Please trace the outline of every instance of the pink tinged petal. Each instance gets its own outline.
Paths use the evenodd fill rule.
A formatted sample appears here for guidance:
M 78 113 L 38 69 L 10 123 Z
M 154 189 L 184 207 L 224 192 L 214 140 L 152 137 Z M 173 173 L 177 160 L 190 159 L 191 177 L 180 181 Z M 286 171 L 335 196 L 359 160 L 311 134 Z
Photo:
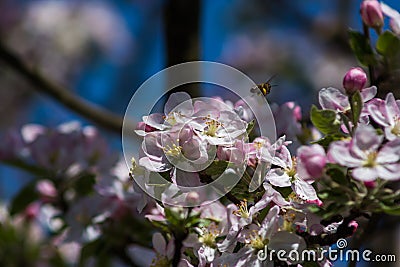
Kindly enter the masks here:
M 299 178 L 297 178 L 293 183 L 293 187 L 292 185 L 293 190 L 299 198 L 300 198 L 306 201 L 314 200 L 318 200 L 318 197 L 314 188 L 314 187 L 307 182 Z
M 358 149 L 362 151 L 374 151 L 378 149 L 383 140 L 383 136 L 381 135 L 377 135 L 376 131 L 372 126 L 368 125 L 360 124 L 357 128 L 355 134 L 353 141 L 354 141 L 354 146 L 352 147 L 354 152 Z
M 239 233 L 239 228 L 237 224 L 235 224 L 230 228 L 228 233 L 226 237 L 222 243 L 218 243 L 217 246 L 220 252 L 233 252 L 234 249 L 236 245 L 237 239 L 237 237 Z
M 338 89 L 330 87 L 328 88 L 324 88 L 319 91 L 319 102 L 322 108 L 325 109 L 329 109 L 338 111 L 342 111 L 347 110 L 350 106 L 348 101 L 348 97 L 338 90 Z
M 280 210 L 279 206 L 273 206 L 269 211 L 267 215 L 264 219 L 261 224 L 260 230 L 259 232 L 263 238 L 269 238 L 278 231 L 279 225 L 278 220 L 279 222 L 279 214 Z
M 392 126 L 388 126 L 384 128 L 385 137 L 390 141 L 392 141 L 396 140 L 399 136 L 393 133 L 393 128 Z
M 174 240 L 171 239 L 168 243 L 166 249 L 166 257 L 171 260 L 173 257 L 175 249 Z
M 339 141 L 331 143 L 328 153 L 328 157 L 332 162 L 337 163 L 343 166 L 352 167 L 357 167 L 362 165 L 363 163 L 363 159 L 356 158 L 351 155 L 349 149 L 349 144 L 346 142 L 342 141 Z
M 274 197 L 274 194 L 269 194 L 266 192 L 258 202 L 253 206 L 249 209 L 249 213 L 251 217 L 252 216 L 256 214 L 259 211 L 263 209 L 271 202 Z
M 191 116 L 193 113 L 193 107 L 191 97 L 188 93 L 184 92 L 178 92 L 170 95 L 164 107 L 164 111 L 166 115 L 172 112 L 177 112 L 181 111 L 182 115 Z
M 139 165 L 144 167 L 145 168 L 150 171 L 157 172 L 163 172 L 171 169 L 171 166 L 168 164 L 164 163 L 160 161 L 155 160 L 149 157 L 144 157 L 139 159 Z
M 400 111 L 395 99 L 392 93 L 389 93 L 386 97 L 385 103 L 386 105 L 386 109 L 389 122 L 392 125 L 394 125 L 395 121 L 395 117 L 396 118 L 400 116 Z
M 187 172 L 174 168 L 173 177 L 172 176 L 172 181 L 179 186 L 188 187 L 201 186 L 202 184 L 200 181 L 199 174 L 194 172 Z
M 296 234 L 285 231 L 279 231 L 271 237 L 271 239 L 267 247 L 276 251 L 282 250 L 286 251 L 286 255 L 289 255 L 290 252 L 294 250 L 297 251 L 301 256 L 301 252 L 306 249 L 307 245 L 303 238 Z M 294 263 L 295 261 L 291 262 Z
M 142 143 L 142 149 L 144 153 L 148 156 L 152 156 L 160 158 L 164 156 L 164 152 L 162 148 L 161 141 L 161 135 L 158 133 L 148 133 L 144 138 L 143 142 Z
M 373 87 L 370 87 L 362 89 L 360 93 L 362 98 L 363 102 L 366 102 L 374 98 L 377 93 L 377 87 L 375 86 L 371 86 Z
M 358 167 L 360 168 L 355 168 L 352 172 L 352 176 L 356 179 L 360 181 L 367 182 L 373 181 L 377 179 L 379 175 L 376 168 L 362 167 Z
M 275 168 L 277 169 L 273 169 L 268 172 L 265 178 L 269 181 L 272 185 L 280 187 L 287 187 L 291 185 L 290 180 L 290 178 L 283 169 L 279 168 Z
M 381 164 L 389 163 L 393 163 L 397 162 L 400 158 L 400 139 L 396 139 L 394 140 L 389 142 L 384 145 L 377 154 L 376 163 Z
M 396 10 L 393 9 L 387 5 L 382 2 L 381 3 L 382 12 L 387 16 L 391 18 L 390 21 L 390 26 L 393 32 L 398 35 L 400 34 L 400 13 Z
M 151 114 L 148 116 L 143 116 L 143 118 L 142 119 L 145 124 L 156 129 L 161 130 L 165 129 L 166 126 L 164 124 L 164 115 L 160 113 L 153 113 L 155 114 Z
M 377 123 L 383 126 L 387 126 L 389 125 L 387 117 L 382 113 L 378 105 L 368 105 L 368 111 L 373 120 Z
M 272 201 L 276 204 L 280 206 L 286 206 L 290 205 L 290 203 L 284 199 L 282 195 L 279 192 L 272 188 L 272 186 L 268 183 L 264 182 L 263 184 L 265 191 L 264 195 L 267 199 L 267 197 L 272 197 Z
M 376 166 L 377 173 L 379 177 L 380 178 L 386 180 L 394 181 L 400 179 L 400 164 L 398 163 L 394 164 L 380 165 Z
M 161 255 L 166 255 L 166 248 L 167 244 L 162 234 L 157 232 L 158 233 L 154 233 L 152 239 L 153 246 L 156 252 L 160 254 Z

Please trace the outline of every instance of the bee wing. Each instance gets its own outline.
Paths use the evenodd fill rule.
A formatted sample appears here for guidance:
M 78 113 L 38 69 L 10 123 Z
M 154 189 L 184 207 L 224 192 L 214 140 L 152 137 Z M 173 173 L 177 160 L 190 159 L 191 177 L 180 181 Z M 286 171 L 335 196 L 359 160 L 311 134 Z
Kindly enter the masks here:
M 278 75 L 275 74 L 273 75 L 268 79 L 266 83 L 270 83 L 272 79 L 273 79 Z
M 259 94 L 261 91 L 258 86 L 259 85 L 256 86 L 251 88 L 250 91 L 251 93 L 255 93 Z

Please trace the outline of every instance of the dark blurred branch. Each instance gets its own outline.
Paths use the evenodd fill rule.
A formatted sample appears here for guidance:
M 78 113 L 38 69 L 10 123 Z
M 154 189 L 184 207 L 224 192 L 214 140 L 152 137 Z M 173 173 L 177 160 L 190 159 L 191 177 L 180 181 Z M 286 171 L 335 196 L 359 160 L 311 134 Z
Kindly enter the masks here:
M 122 117 L 105 110 L 99 107 L 97 107 L 81 98 L 70 91 L 58 85 L 47 79 L 38 71 L 30 67 L 15 53 L 3 44 L 0 41 L 0 59 L 2 59 L 4 63 L 28 80 L 37 90 L 50 96 L 57 101 L 70 109 L 92 121 L 103 127 L 117 132 L 121 132 L 123 120 Z
M 200 29 L 200 18 L 201 4 L 200 0 L 166 0 L 164 8 L 164 28 L 165 34 L 167 63 L 166 63 L 167 67 L 186 62 L 200 59 L 199 33 Z M 199 84 L 186 84 L 185 89 L 191 93 L 192 97 L 201 96 L 200 91 Z
M 199 60 L 199 34 L 200 12 L 200 0 L 168 0 L 165 5 L 164 14 L 166 46 L 167 52 L 167 66 L 171 66 L 177 64 L 192 60 Z

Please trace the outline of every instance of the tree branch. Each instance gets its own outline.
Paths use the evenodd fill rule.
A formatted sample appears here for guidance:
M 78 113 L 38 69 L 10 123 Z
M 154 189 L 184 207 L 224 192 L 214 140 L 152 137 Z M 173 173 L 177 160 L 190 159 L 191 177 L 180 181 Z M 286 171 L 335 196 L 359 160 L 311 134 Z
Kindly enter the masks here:
M 48 95 L 57 101 L 70 109 L 103 127 L 116 132 L 121 132 L 123 120 L 121 116 L 114 114 L 99 107 L 97 107 L 74 94 L 70 91 L 48 80 L 39 72 L 29 67 L 25 64 L 21 58 L 1 42 L 0 43 L 0 57 L 4 62 L 8 66 L 28 80 L 39 91 Z

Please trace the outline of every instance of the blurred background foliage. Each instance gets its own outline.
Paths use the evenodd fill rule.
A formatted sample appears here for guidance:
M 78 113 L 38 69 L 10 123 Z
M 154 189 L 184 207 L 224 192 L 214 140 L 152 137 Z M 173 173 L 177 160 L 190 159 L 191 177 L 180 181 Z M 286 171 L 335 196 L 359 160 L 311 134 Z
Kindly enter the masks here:
M 122 116 L 133 93 L 148 77 L 168 66 L 191 60 L 209 60 L 228 64 L 242 71 L 258 83 L 264 82 L 275 73 L 274 84 L 279 85 L 273 89 L 268 99 L 279 104 L 293 100 L 302 107 L 303 115 L 307 116 L 310 105 L 317 102 L 316 92 L 323 87 L 331 86 L 340 88 L 344 73 L 357 63 L 348 43 L 347 28 L 362 30 L 362 25 L 359 10 L 361 0 L 306 0 L 300 1 L 284 0 L 278 1 L 256 0 L 176 0 L 170 1 L 162 0 L 72 1 L 14 0 L 0 0 L 0 41 L 15 52 L 31 67 L 38 70 L 48 79 L 64 87 L 83 98 Z M 85 124 L 91 123 L 48 97 L 37 93 L 30 83 L 0 60 L 0 134 L 11 128 L 19 128 L 26 123 L 37 123 L 52 127 L 71 120 L 78 120 Z M 8 167 L 0 166 L 0 198 L 6 203 L 31 178 L 20 171 Z M 121 150 L 120 135 L 109 131 L 103 131 L 115 150 Z M 395 0 L 386 0 L 388 4 L 399 11 L 400 2 Z M 212 90 L 205 90 L 202 94 L 213 95 Z M 162 88 L 153 88 L 163 95 Z M 384 233 L 376 238 L 385 238 Z

